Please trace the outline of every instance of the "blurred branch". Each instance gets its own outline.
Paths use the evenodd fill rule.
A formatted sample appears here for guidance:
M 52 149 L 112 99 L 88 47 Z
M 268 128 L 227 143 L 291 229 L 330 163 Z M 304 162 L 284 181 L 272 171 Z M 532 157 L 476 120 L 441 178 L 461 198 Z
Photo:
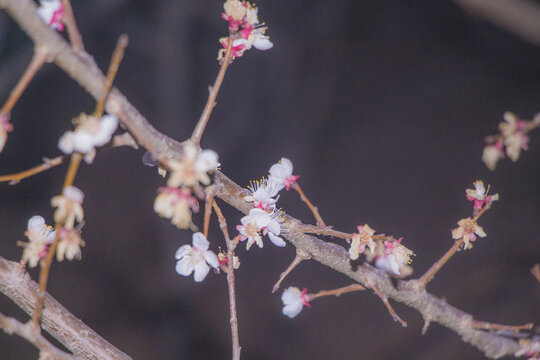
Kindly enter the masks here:
M 454 0 L 465 9 L 473 14 L 485 19 L 502 28 L 520 37 L 529 42 L 540 46 L 540 5 L 530 0 Z
M 368 287 L 377 286 L 383 296 L 417 309 L 426 321 L 437 322 L 457 333 L 463 341 L 475 346 L 488 357 L 495 358 L 513 354 L 523 349 L 517 340 L 493 332 L 475 329 L 472 316 L 450 305 L 444 300 L 427 293 L 418 280 L 400 281 L 398 290 L 394 287 L 388 276 L 367 264 L 352 268 L 347 250 L 341 246 L 325 242 L 302 232 L 302 222 L 287 215 L 286 220 L 287 232 L 285 236 L 295 247 L 310 255 L 312 259 L 333 269 Z M 31 0 L 0 0 L 0 8 L 4 8 L 33 40 L 36 45 L 44 46 L 54 58 L 55 63 L 97 99 L 102 97 L 105 78 L 94 62 L 86 56 L 81 56 L 74 50 L 57 34 L 43 23 L 35 11 L 35 6 Z M 160 158 L 181 158 L 181 144 L 155 130 L 130 102 L 118 90 L 113 89 L 106 103 L 106 111 L 119 117 L 126 128 L 141 145 Z M 214 171 L 214 180 L 217 196 L 246 215 L 253 207 L 243 199 L 248 193 L 220 172 Z M 51 310 L 46 307 L 44 315 L 44 327 L 51 321 Z M 0 286 L 0 291 L 13 293 L 14 289 Z M 540 337 L 536 336 L 530 340 L 540 346 Z M 96 351 L 101 347 L 96 344 Z M 66 323 L 62 326 L 71 326 Z
M 51 296 L 45 292 L 44 301 L 44 306 L 41 325 L 47 332 L 78 357 L 89 359 L 96 359 L 127 360 L 131 358 L 113 346 L 72 314 Z M 0 256 L 0 291 L 8 297 L 30 316 L 34 311 L 38 295 L 39 287 L 21 267 L 19 263 L 6 260 Z

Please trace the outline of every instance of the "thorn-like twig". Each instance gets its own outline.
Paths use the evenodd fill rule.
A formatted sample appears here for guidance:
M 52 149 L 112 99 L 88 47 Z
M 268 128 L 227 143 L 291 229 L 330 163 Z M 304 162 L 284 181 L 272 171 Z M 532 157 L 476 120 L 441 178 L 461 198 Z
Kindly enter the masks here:
M 285 278 L 298 264 L 304 260 L 310 259 L 311 257 L 310 255 L 302 251 L 297 249 L 296 255 L 292 262 L 291 263 L 284 272 L 281 273 L 279 278 L 277 282 L 273 285 L 272 293 L 274 293 L 279 289 L 280 285 Z
M 522 325 L 515 326 L 498 324 L 473 320 L 472 325 L 472 327 L 477 329 L 492 330 L 507 330 L 511 331 L 515 333 L 519 332 L 521 330 L 528 330 L 532 329 L 534 325 L 533 323 L 529 323 Z
M 84 47 L 82 37 L 79 32 L 70 1 L 71 0 L 62 0 L 63 5 L 64 9 L 65 19 L 68 35 L 73 48 L 80 51 L 85 51 Z
M 314 299 L 326 296 L 335 296 L 337 297 L 343 294 L 356 291 L 361 291 L 366 289 L 366 288 L 359 284 L 355 283 L 350 285 L 343 287 L 331 290 L 322 290 L 315 294 L 310 294 L 308 295 L 310 299 Z
M 318 226 L 323 228 L 327 226 L 326 225 L 319 213 L 318 208 L 313 205 L 304 193 L 298 183 L 294 183 L 292 187 L 299 193 L 301 199 L 308 207 L 313 214 L 314 217 Z
M 4 182 L 9 181 L 11 185 L 17 184 L 22 180 L 47 170 L 51 168 L 59 165 L 63 163 L 67 156 L 59 156 L 53 159 L 45 158 L 42 164 L 18 173 L 0 176 L 0 182 Z
M 426 318 L 424 318 L 424 324 L 421 331 L 421 334 L 424 335 L 426 334 L 429 326 L 431 322 L 431 321 Z
M 210 186 L 205 189 L 205 197 L 206 195 L 205 206 L 204 218 L 203 229 L 203 233 L 206 238 L 208 237 L 208 233 L 211 214 L 212 214 L 212 210 L 215 194 L 215 188 L 214 186 Z
M 386 297 L 377 286 L 376 284 L 370 284 L 371 287 L 377 295 L 380 298 L 387 308 L 393 320 L 399 322 L 403 327 L 407 327 L 407 323 L 399 317 L 388 301 Z

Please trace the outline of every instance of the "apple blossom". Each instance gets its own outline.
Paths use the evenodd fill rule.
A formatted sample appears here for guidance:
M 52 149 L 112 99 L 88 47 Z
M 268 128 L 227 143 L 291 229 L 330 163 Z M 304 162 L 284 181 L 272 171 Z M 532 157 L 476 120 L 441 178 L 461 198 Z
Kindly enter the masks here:
M 285 187 L 287 191 L 290 190 L 291 186 L 296 183 L 299 177 L 298 175 L 292 175 L 293 168 L 293 164 L 289 159 L 285 158 L 281 158 L 280 162 L 272 165 L 269 171 L 270 175 L 268 179 L 269 182 L 275 184 L 280 191 Z
M 395 274 L 399 276 L 405 276 L 409 271 L 404 268 L 404 267 L 412 262 L 411 257 L 415 254 L 411 250 L 401 244 L 402 238 L 391 241 L 384 240 L 384 246 L 383 255 L 376 258 L 376 267 Z
M 238 225 L 236 228 L 239 232 L 241 242 L 247 240 L 246 249 L 249 250 L 251 246 L 255 243 L 262 249 L 263 245 L 261 234 L 261 230 L 269 225 L 271 218 L 270 214 L 263 210 L 258 208 L 255 208 L 250 211 L 248 216 L 243 217 L 241 220 L 241 225 Z
M 294 318 L 300 313 L 304 306 L 310 307 L 310 303 L 306 294 L 308 290 L 304 288 L 301 292 L 298 287 L 290 287 L 285 289 L 282 295 L 281 299 L 284 306 L 282 310 L 282 313 L 290 318 Z
M 196 146 L 190 143 L 185 143 L 183 150 L 183 156 L 181 161 L 171 160 L 168 161 L 168 165 L 171 171 L 171 174 L 167 182 L 168 187 L 176 187 L 185 186 L 192 187 L 199 183 L 207 185 L 211 182 L 207 172 L 215 170 L 219 166 L 218 159 L 218 154 L 212 150 L 207 150 L 199 151 Z
M 106 115 L 99 119 L 92 115 L 82 114 L 73 121 L 76 127 L 74 131 L 66 131 L 59 140 L 58 146 L 60 150 L 66 154 L 77 152 L 85 155 L 85 162 L 92 163 L 95 156 L 95 147 L 99 147 L 103 146 L 109 142 L 118 125 L 118 119 L 112 115 Z
M 263 235 L 267 235 L 273 244 L 279 247 L 283 247 L 287 245 L 284 240 L 279 236 L 284 222 L 284 213 L 280 210 L 274 210 L 270 215 L 270 221 L 267 226 L 265 226 L 262 230 Z
M 505 157 L 503 149 L 503 145 L 502 141 L 497 141 L 495 144 L 486 146 L 483 151 L 482 160 L 491 171 L 495 170 L 497 162 L 501 159 Z
M 63 31 L 65 26 L 63 22 L 63 19 L 65 15 L 64 12 L 63 5 L 61 0 L 40 0 L 40 6 L 37 11 L 38 11 L 38 15 L 42 18 L 44 22 L 52 28 L 59 31 Z
M 175 257 L 177 260 L 176 269 L 177 273 L 183 276 L 190 276 L 193 271 L 194 273 L 194 278 L 195 282 L 202 282 L 207 275 L 210 269 L 209 265 L 216 269 L 219 265 L 219 261 L 217 255 L 209 249 L 209 243 L 205 236 L 202 233 L 198 232 L 193 234 L 192 239 L 192 246 L 186 245 L 181 246 L 176 252 Z
M 375 253 L 376 244 L 373 239 L 373 237 L 375 230 L 370 228 L 366 223 L 364 226 L 357 226 L 359 234 L 353 233 L 351 246 L 349 250 L 350 258 L 354 260 L 358 259 L 359 255 L 363 253 L 367 245 L 371 252 Z
M 482 181 L 478 180 L 473 183 L 475 189 L 466 189 L 466 196 L 468 200 L 474 202 L 473 208 L 476 214 L 482 207 L 485 203 L 489 208 L 493 201 L 499 200 L 499 194 L 488 195 L 489 190 L 489 186 L 487 190 L 486 190 Z
M 60 223 L 64 223 L 69 230 L 74 227 L 75 219 L 81 224 L 84 214 L 82 206 L 82 203 L 84 199 L 84 194 L 81 190 L 74 186 L 69 186 L 63 189 L 62 195 L 55 196 L 51 200 L 51 205 L 56 208 L 54 215 L 55 222 Z
M 456 240 L 463 239 L 463 249 L 465 250 L 473 248 L 471 242 L 475 242 L 477 234 L 480 237 L 485 237 L 487 236 L 482 227 L 478 225 L 475 221 L 469 217 L 466 219 L 462 219 L 457 223 L 459 227 L 452 230 L 452 237 Z
M 29 219 L 25 233 L 25 236 L 30 240 L 27 242 L 19 242 L 18 244 L 24 247 L 22 258 L 23 261 L 28 263 L 29 267 L 33 268 L 33 267 L 37 266 L 38 262 L 46 256 L 48 247 L 54 240 L 55 236 L 55 232 L 52 227 L 48 226 L 45 222 L 44 218 L 36 215 Z

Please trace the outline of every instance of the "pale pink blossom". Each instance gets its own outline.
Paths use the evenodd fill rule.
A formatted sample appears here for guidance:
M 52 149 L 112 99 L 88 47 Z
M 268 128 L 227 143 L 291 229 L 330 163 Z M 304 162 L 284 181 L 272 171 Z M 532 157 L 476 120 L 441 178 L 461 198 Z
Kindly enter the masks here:
M 265 179 L 261 179 L 260 181 L 252 181 L 248 187 L 251 193 L 252 194 L 245 197 L 244 196 L 244 200 L 248 202 L 252 202 L 255 208 L 259 208 L 263 210 L 274 209 L 279 197 L 275 198 L 272 197 L 276 195 L 277 191 L 276 192 L 277 186 L 273 183 L 269 182 Z
M 177 260 L 176 269 L 177 273 L 183 276 L 190 276 L 193 271 L 195 282 L 202 282 L 207 275 L 211 267 L 216 268 L 219 266 L 219 261 L 217 255 L 209 249 L 209 243 L 205 236 L 202 233 L 198 232 L 193 234 L 192 239 L 192 246 L 186 245 L 181 246 L 176 252 L 175 257 Z
M 505 154 L 503 150 L 503 145 L 502 141 L 497 141 L 495 144 L 486 146 L 483 151 L 482 160 L 491 171 L 495 170 L 497 162 L 501 159 L 505 157 Z
M 65 26 L 63 22 L 63 19 L 65 15 L 64 12 L 63 5 L 61 0 L 40 0 L 40 6 L 37 10 L 39 15 L 47 25 L 54 29 L 59 31 L 63 31 Z
M 290 287 L 285 289 L 282 295 L 281 299 L 284 306 L 282 310 L 283 315 L 293 318 L 297 316 L 302 310 L 304 306 L 310 307 L 309 300 L 307 294 L 307 289 L 304 288 L 301 292 L 298 287 Z
M 349 250 L 350 258 L 354 260 L 358 259 L 359 255 L 365 251 L 366 246 L 369 247 L 372 254 L 375 253 L 376 244 L 373 237 L 375 230 L 369 227 L 366 223 L 364 226 L 357 225 L 358 234 L 354 233 L 352 235 L 352 239 L 351 246 Z
M 270 215 L 270 220 L 268 224 L 262 230 L 262 235 L 268 235 L 271 242 L 275 245 L 279 247 L 285 247 L 286 245 L 285 241 L 279 236 L 284 226 L 284 213 L 280 210 L 274 210 Z
M 9 120 L 8 116 L 1 114 L 0 115 L 0 152 L 2 151 L 7 141 L 8 136 L 8 132 L 14 131 L 13 130 L 13 126 L 9 121 Z
M 383 256 L 378 258 L 376 261 L 376 266 L 380 268 L 387 266 L 391 272 L 399 276 L 404 275 L 403 270 L 404 267 L 412 262 L 411 256 L 415 255 L 411 250 L 401 244 L 402 238 L 396 240 L 390 241 L 384 240 L 384 247 Z
M 76 127 L 74 131 L 66 131 L 59 140 L 58 146 L 60 150 L 66 154 L 77 152 L 85 155 L 85 162 L 92 163 L 95 156 L 95 148 L 106 145 L 110 140 L 118 125 L 118 119 L 112 115 L 106 115 L 99 119 L 92 115 L 88 115 L 83 113 L 77 118 L 73 120 Z
M 57 246 L 56 253 L 57 261 L 63 261 L 64 259 L 71 260 L 75 259 L 80 260 L 81 258 L 81 247 L 86 246 L 80 235 L 80 231 L 75 229 L 71 228 L 70 229 L 62 227 L 59 231 L 59 241 Z
M 298 175 L 293 175 L 293 164 L 289 159 L 285 158 L 281 158 L 279 162 L 271 166 L 269 171 L 270 175 L 268 179 L 269 182 L 275 184 L 278 190 L 280 190 L 284 188 L 288 191 L 295 184 L 299 177 Z
M 56 208 L 54 215 L 55 222 L 60 223 L 64 223 L 66 227 L 70 229 L 74 227 L 75 220 L 80 223 L 82 222 L 84 215 L 82 205 L 84 198 L 84 194 L 81 190 L 74 186 L 69 186 L 63 189 L 62 195 L 55 196 L 51 200 L 51 205 Z
M 499 199 L 499 194 L 488 195 L 489 186 L 487 190 L 481 180 L 478 180 L 473 183 L 475 189 L 466 189 L 466 196 L 468 200 L 474 202 L 473 209 L 476 215 L 480 210 L 485 203 L 489 207 L 493 202 Z
M 210 178 L 207 173 L 214 170 L 219 166 L 218 159 L 218 154 L 212 150 L 207 150 L 199 151 L 196 146 L 190 143 L 185 143 L 183 150 L 183 156 L 181 161 L 172 160 L 168 160 L 168 164 L 171 171 L 167 184 L 170 187 L 178 187 L 183 186 L 192 187 L 199 183 L 199 182 L 207 186 L 210 182 Z
M 241 242 L 247 240 L 246 249 L 249 250 L 251 246 L 255 243 L 261 248 L 263 247 L 261 232 L 263 228 L 267 227 L 272 219 L 271 218 L 270 214 L 261 209 L 255 208 L 250 211 L 248 216 L 246 216 L 241 219 L 241 225 L 238 225 L 236 228 L 239 233 Z
M 19 242 L 19 245 L 24 247 L 22 258 L 23 261 L 28 263 L 28 266 L 32 268 L 37 266 L 38 262 L 46 256 L 49 245 L 54 241 L 55 236 L 55 232 L 52 227 L 48 226 L 43 218 L 43 217 L 36 215 L 29 219 L 25 233 L 25 235 L 29 241 L 27 242 Z
M 476 240 L 476 236 L 483 237 L 487 236 L 482 227 L 478 225 L 475 221 L 469 217 L 466 219 L 462 219 L 457 223 L 459 227 L 452 230 L 452 236 L 454 240 L 463 239 L 463 248 L 464 250 L 473 248 L 472 243 Z
M 218 256 L 219 266 L 228 264 L 228 254 L 224 252 L 220 252 L 217 256 Z M 240 261 L 238 257 L 237 256 L 233 256 L 233 267 L 235 270 L 239 268 L 240 264 Z
M 154 211 L 162 217 L 171 219 L 171 223 L 182 229 L 190 228 L 192 211 L 197 213 L 199 209 L 197 199 L 193 197 L 190 190 L 186 188 L 162 187 L 158 191 L 159 193 L 154 202 Z

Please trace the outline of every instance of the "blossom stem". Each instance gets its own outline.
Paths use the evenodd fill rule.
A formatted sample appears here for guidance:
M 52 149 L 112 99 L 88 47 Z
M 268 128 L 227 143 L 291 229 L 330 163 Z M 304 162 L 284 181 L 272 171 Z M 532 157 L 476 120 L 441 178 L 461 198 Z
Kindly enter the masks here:
M 335 230 L 328 226 L 323 227 L 306 224 L 300 224 L 300 230 L 305 233 L 315 234 L 320 235 L 325 235 L 339 238 L 347 240 L 351 240 L 352 234 L 339 231 Z
M 511 331 L 515 333 L 519 332 L 521 330 L 530 330 L 535 325 L 532 323 L 528 323 L 523 325 L 515 326 L 505 325 L 492 323 L 473 320 L 472 325 L 472 327 L 477 329 L 494 330 L 507 330 Z
M 229 37 L 229 44 L 219 72 L 217 77 L 213 86 L 209 88 L 209 97 L 197 124 L 192 134 L 191 139 L 196 146 L 200 146 L 200 141 L 213 109 L 216 104 L 216 99 L 230 61 L 232 50 L 233 39 Z
M 46 159 L 42 164 L 18 173 L 0 176 L 0 182 L 4 182 L 9 181 L 11 185 L 17 184 L 19 182 L 24 179 L 47 170 L 58 165 L 62 164 L 67 157 L 68 156 L 59 156 L 55 158 L 51 159 Z
M 355 283 L 347 286 L 331 290 L 322 290 L 315 294 L 310 294 L 311 299 L 314 299 L 325 296 L 339 296 L 343 294 L 356 291 L 365 290 L 366 288 L 359 284 Z
M 326 227 L 325 223 L 320 215 L 318 211 L 318 208 L 313 205 L 309 200 L 300 187 L 296 182 L 292 187 L 298 192 L 302 201 L 306 204 L 313 214 L 317 224 L 320 227 Z
M 540 264 L 535 264 L 531 269 L 531 273 L 536 279 L 540 284 Z
M 450 258 L 456 253 L 459 248 L 463 243 L 463 238 L 456 240 L 451 248 L 437 261 L 419 278 L 419 281 L 424 288 L 430 280 L 431 281 L 439 270 L 443 267 Z
M 16 85 L 11 92 L 6 102 L 0 110 L 0 116 L 3 115 L 9 119 L 11 111 L 19 99 L 30 83 L 33 78 L 43 65 L 50 57 L 47 51 L 42 47 L 38 47 L 35 48 L 33 56 L 31 61 L 23 74 Z
M 45 293 L 47 286 L 50 269 L 56 250 L 59 239 L 60 231 L 62 224 L 59 222 L 54 225 L 56 231 L 54 240 L 47 252 L 47 255 L 41 267 L 39 281 L 39 289 L 36 306 L 32 318 L 32 322 L 38 327 L 42 311 Z M 74 153 L 71 157 L 71 161 L 67 172 L 63 186 L 63 189 L 72 185 L 79 166 L 83 156 L 79 153 Z
M 66 26 L 67 26 L 67 30 L 70 41 L 74 49 L 81 51 L 85 51 L 84 47 L 81 34 L 80 35 L 74 15 L 70 0 L 62 0 L 64 10 Z
M 206 189 L 206 196 L 205 207 L 203 231 L 205 238 L 208 238 L 208 232 L 211 214 L 212 214 L 212 208 L 214 200 L 215 194 L 214 187 L 211 186 Z
M 95 111 L 95 115 L 98 119 L 102 117 L 104 112 L 105 103 L 108 95 L 111 89 L 114 79 L 116 75 L 124 54 L 125 49 L 128 45 L 129 39 L 127 35 L 123 34 L 119 38 L 111 59 L 107 73 L 105 83 L 103 89 L 103 95 L 99 100 L 96 105 Z
M 295 257 L 291 263 L 284 272 L 281 273 L 279 278 L 277 282 L 273 285 L 272 293 L 274 293 L 279 289 L 280 285 L 285 278 L 298 264 L 304 260 L 310 259 L 311 257 L 310 255 L 298 249 Z
M 378 286 L 374 284 L 370 284 L 371 287 L 379 298 L 381 299 L 387 308 L 393 320 L 399 322 L 403 327 L 407 327 L 407 323 L 399 317 L 395 311 L 392 307 L 387 298 L 378 287 Z
M 230 326 L 231 326 L 232 357 L 233 360 L 240 360 L 241 347 L 239 342 L 238 327 L 238 322 L 236 306 L 235 291 L 234 262 L 234 253 L 237 243 L 236 239 L 231 240 L 228 232 L 226 220 L 216 202 L 213 200 L 212 205 L 218 217 L 220 226 L 226 241 L 228 258 L 227 261 L 227 278 L 229 293 Z

